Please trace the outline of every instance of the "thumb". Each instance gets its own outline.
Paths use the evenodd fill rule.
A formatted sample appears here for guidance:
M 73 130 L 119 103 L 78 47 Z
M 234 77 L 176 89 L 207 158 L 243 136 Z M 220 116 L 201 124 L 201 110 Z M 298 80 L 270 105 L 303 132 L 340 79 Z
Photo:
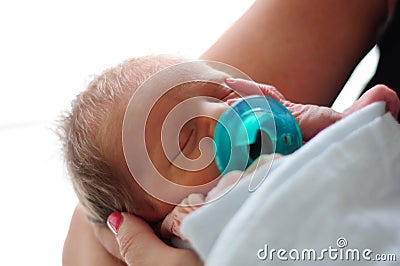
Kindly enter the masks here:
M 107 224 L 112 232 L 115 234 L 122 258 L 128 265 L 132 265 L 140 259 L 144 255 L 143 252 L 151 253 L 153 251 L 160 245 L 160 241 L 156 236 L 149 225 L 147 224 L 141 219 L 135 216 L 125 213 L 114 212 L 108 217 Z M 158 258 L 156 253 L 152 255 L 150 253 L 148 259 Z M 155 263 L 151 265 L 157 265 Z M 154 248 L 147 248 L 152 247 Z
M 199 261 L 196 255 L 192 251 L 176 249 L 167 245 L 157 237 L 150 226 L 144 221 L 138 217 L 125 213 L 114 212 L 108 217 L 107 224 L 112 232 L 115 234 L 122 258 L 128 265 L 158 265 L 161 263 L 164 265 L 180 265 L 184 263 L 183 265 L 196 265 Z

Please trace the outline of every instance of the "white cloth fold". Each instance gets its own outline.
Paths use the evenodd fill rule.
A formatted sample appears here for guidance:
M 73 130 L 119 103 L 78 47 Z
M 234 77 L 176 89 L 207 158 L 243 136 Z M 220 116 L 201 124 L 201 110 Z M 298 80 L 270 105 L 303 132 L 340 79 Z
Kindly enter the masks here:
M 371 250 L 370 259 L 380 254 L 396 255 L 397 264 L 400 260 L 400 126 L 390 114 L 384 114 L 385 107 L 383 103 L 375 103 L 355 113 L 324 130 L 298 151 L 277 161 L 266 179 L 259 189 L 252 193 L 248 192 L 248 178 L 243 179 L 233 190 L 220 199 L 190 214 L 182 223 L 181 231 L 207 265 L 262 265 L 269 263 L 276 265 L 295 265 L 308 264 L 309 260 L 294 259 L 296 250 L 301 253 L 305 249 L 314 249 L 317 257 L 323 257 L 319 264 L 330 265 L 350 264 L 347 260 L 330 258 L 323 250 L 330 247 L 342 253 L 349 249 L 353 252 Z M 279 259 L 276 253 L 269 254 L 270 249 L 286 249 L 286 260 Z M 356 265 L 380 265 L 378 261 L 368 261 L 364 258 L 360 258 Z M 264 174 L 268 170 L 261 167 L 257 174 Z M 337 245 L 339 240 L 347 245 L 341 248 Z M 294 253 L 289 258 L 289 251 Z M 384 262 L 386 266 L 392 264 Z

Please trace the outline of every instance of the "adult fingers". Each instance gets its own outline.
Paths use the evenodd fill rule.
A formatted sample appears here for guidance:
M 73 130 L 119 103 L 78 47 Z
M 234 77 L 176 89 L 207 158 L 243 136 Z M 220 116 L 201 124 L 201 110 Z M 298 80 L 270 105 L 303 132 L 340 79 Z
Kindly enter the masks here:
M 225 80 L 229 87 L 241 94 L 249 95 L 254 94 L 261 94 L 274 99 L 281 103 L 292 113 L 299 125 L 305 142 L 309 140 L 322 130 L 333 123 L 342 118 L 341 114 L 334 111 L 330 108 L 313 105 L 296 104 L 286 100 L 282 94 L 274 87 L 269 85 L 261 84 L 252 81 L 241 79 L 231 79 L 229 78 Z
M 388 111 L 397 119 L 399 114 L 400 106 L 400 101 L 395 91 L 384 85 L 377 85 L 367 91 L 344 113 L 348 115 L 374 102 L 383 101 L 386 103 L 386 110 Z
M 121 256 L 128 265 L 182 265 L 203 265 L 195 253 L 189 250 L 179 249 L 174 248 L 167 245 L 158 238 L 153 231 L 150 226 L 141 219 L 133 215 L 126 213 L 113 212 L 109 217 L 107 223 L 112 232 L 115 234 Z
M 308 141 L 312 138 L 322 130 L 339 120 L 343 118 L 343 114 L 336 112 L 330 108 L 313 105 L 295 104 L 287 101 L 282 104 L 292 113 L 295 118 L 301 130 L 304 141 Z

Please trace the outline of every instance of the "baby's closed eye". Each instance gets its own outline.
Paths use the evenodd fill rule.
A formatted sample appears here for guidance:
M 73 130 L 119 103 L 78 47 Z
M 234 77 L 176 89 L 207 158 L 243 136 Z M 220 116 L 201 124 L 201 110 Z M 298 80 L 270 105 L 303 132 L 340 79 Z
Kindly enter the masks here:
M 196 130 L 195 123 L 192 122 L 194 121 L 189 121 L 184 125 L 180 131 L 179 136 L 179 147 L 181 152 L 184 152 L 189 150 L 195 143 L 195 138 Z

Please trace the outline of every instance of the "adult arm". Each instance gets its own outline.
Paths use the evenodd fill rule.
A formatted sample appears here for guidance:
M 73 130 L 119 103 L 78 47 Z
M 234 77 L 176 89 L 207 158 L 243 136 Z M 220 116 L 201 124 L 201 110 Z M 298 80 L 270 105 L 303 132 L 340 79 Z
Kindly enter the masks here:
M 202 59 L 221 61 L 236 67 L 248 74 L 254 81 L 273 85 L 284 94 L 287 99 L 293 102 L 323 105 L 331 105 L 359 60 L 371 49 L 376 42 L 386 22 L 388 11 L 388 1 L 380 0 L 267 0 L 257 0 L 249 10 L 229 29 L 222 35 L 220 39 L 201 56 Z M 229 12 L 228 6 L 224 12 Z

